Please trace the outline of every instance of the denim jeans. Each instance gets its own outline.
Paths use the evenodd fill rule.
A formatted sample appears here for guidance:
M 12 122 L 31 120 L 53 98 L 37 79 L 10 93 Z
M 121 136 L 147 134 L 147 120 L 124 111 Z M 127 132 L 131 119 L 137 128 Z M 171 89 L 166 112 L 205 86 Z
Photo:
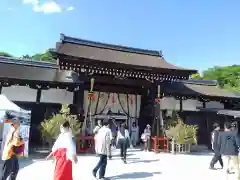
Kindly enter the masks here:
M 99 169 L 99 179 L 103 178 L 105 177 L 105 173 L 107 164 L 107 155 L 100 154 L 99 157 L 100 158 L 96 166 L 93 170 L 94 174 L 95 172 L 96 174 Z
M 121 159 L 122 157 L 125 161 L 126 160 L 127 148 L 128 146 L 127 142 L 128 143 L 126 139 L 120 139 L 119 141 L 120 149 L 120 153 Z

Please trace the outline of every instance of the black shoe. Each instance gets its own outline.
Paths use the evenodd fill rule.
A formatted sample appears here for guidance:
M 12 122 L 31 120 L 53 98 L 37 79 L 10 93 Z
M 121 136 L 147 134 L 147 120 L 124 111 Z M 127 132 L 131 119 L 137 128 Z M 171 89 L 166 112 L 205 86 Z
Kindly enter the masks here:
M 228 168 L 227 170 L 227 174 L 235 174 L 235 172 L 231 172 Z
M 112 158 L 112 156 L 109 156 L 109 160 L 113 159 Z
M 210 166 L 209 169 L 212 170 L 218 170 L 215 168 Z
M 92 176 L 93 174 L 94 178 L 98 177 L 96 176 L 97 172 L 93 171 L 92 172 Z

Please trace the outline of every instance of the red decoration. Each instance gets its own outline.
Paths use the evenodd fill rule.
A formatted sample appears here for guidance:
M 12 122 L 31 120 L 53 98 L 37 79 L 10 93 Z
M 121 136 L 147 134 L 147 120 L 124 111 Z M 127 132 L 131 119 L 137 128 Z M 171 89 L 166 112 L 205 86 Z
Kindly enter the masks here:
M 161 99 L 159 98 L 155 98 L 155 102 L 158 103 L 162 102 L 161 101 Z
M 114 103 L 116 102 L 114 92 L 112 95 L 112 104 L 116 104 Z
M 94 100 L 96 96 L 94 92 L 89 92 L 88 95 L 88 99 L 90 100 Z
M 133 96 L 134 95 L 130 95 L 130 104 L 133 105 L 133 100 L 134 102 Z

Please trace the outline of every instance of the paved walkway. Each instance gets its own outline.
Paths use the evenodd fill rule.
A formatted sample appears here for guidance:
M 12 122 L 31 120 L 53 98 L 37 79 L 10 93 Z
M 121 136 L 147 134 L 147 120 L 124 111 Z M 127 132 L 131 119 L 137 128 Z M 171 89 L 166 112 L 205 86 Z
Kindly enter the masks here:
M 118 156 L 118 150 L 115 150 L 113 160 L 108 161 L 106 176 L 114 180 L 129 180 L 133 179 L 146 180 L 173 180 L 177 179 L 192 180 L 209 179 L 226 180 L 225 173 L 221 170 L 212 171 L 208 170 L 208 167 L 211 156 L 207 155 L 182 155 L 160 154 L 155 154 L 151 152 L 142 152 L 135 150 L 129 150 L 128 155 L 128 163 L 124 165 Z M 30 163 L 32 164 L 25 163 L 25 167 L 22 167 L 19 173 L 17 180 L 51 180 L 52 176 L 53 168 L 52 161 L 37 160 Z M 98 159 L 96 156 L 79 156 L 79 163 L 76 165 L 74 165 L 74 180 L 89 180 L 93 179 L 91 172 L 92 168 L 96 163 Z M 233 179 L 231 176 L 229 180 Z

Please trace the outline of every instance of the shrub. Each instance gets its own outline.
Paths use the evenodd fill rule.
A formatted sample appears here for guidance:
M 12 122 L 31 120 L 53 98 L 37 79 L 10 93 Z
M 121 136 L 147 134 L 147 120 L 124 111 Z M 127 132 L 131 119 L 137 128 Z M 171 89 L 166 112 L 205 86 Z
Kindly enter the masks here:
M 48 140 L 46 139 L 50 139 L 52 140 L 57 138 L 60 133 L 60 125 L 65 121 L 69 121 L 72 131 L 75 136 L 80 133 L 80 127 L 81 125 L 78 120 L 76 116 L 70 114 L 70 108 L 67 106 L 69 105 L 62 105 L 61 112 L 48 119 L 45 119 L 41 124 L 41 134 L 43 139 Z
M 170 139 L 174 140 L 176 144 L 197 144 L 197 132 L 198 126 L 194 125 L 188 125 L 183 123 L 182 119 L 180 119 L 179 116 L 176 120 L 177 122 L 175 126 L 171 126 L 167 131 L 166 129 L 166 136 Z

